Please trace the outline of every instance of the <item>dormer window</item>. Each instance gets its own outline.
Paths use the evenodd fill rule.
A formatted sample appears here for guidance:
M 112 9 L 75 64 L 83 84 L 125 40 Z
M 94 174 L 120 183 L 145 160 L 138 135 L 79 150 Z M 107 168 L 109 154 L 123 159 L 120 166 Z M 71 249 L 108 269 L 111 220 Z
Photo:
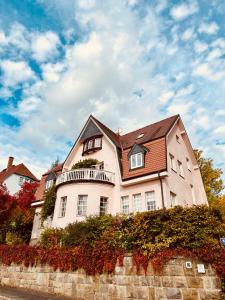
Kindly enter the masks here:
M 149 149 L 142 145 L 136 144 L 135 143 L 128 154 L 128 156 L 130 163 L 130 170 L 142 167 L 144 166 L 145 156 L 146 152 L 150 151 L 149 150 Z
M 130 159 L 131 161 L 131 169 L 138 168 L 138 167 L 142 167 L 144 164 L 144 162 L 143 153 L 139 153 L 131 155 Z
M 93 137 L 95 138 L 90 138 L 84 142 L 83 153 L 84 154 L 86 154 L 90 152 L 94 152 L 101 149 L 102 147 L 102 137 Z

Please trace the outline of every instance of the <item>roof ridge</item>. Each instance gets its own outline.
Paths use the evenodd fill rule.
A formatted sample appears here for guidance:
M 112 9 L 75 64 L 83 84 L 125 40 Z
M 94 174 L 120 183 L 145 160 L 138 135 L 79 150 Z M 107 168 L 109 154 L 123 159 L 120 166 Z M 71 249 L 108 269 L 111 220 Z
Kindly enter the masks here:
M 137 131 L 142 130 L 152 125 L 155 125 L 156 124 L 172 118 L 176 118 L 175 117 L 177 118 L 181 115 L 177 114 L 172 116 L 171 116 L 156 122 L 146 125 L 142 127 L 126 133 L 123 135 L 120 136 L 123 137 L 129 134 L 133 133 Z

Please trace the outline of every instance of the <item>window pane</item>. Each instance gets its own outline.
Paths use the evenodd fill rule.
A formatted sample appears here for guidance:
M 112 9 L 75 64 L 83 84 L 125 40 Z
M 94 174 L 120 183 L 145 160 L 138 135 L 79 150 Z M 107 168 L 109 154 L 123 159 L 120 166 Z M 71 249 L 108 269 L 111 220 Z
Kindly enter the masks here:
M 88 149 L 91 149 L 92 147 L 93 142 L 94 141 L 90 140 L 88 142 Z
M 172 192 L 170 192 L 170 203 L 171 207 L 174 207 L 176 204 L 176 194 Z
M 80 216 L 86 216 L 87 210 L 87 197 L 89 196 L 85 195 L 78 195 L 77 211 L 77 214 Z
M 134 212 L 138 212 L 142 211 L 141 194 L 135 194 L 134 196 L 133 194 L 134 208 Z
M 135 168 L 136 166 L 136 157 L 137 156 L 133 155 L 131 157 L 131 168 Z
M 138 153 L 137 155 L 136 153 L 137 159 L 137 165 L 138 167 L 142 166 L 142 157 L 143 157 L 142 153 Z
M 100 197 L 100 215 L 105 215 L 107 212 L 108 198 L 106 197 Z
M 64 217 L 65 216 L 66 208 L 67 197 L 65 196 L 66 197 L 61 197 L 60 208 L 59 217 Z
M 96 138 L 95 141 L 95 147 L 98 148 L 96 147 L 101 147 L 101 138 Z
M 127 214 L 129 213 L 129 198 L 128 196 L 125 196 L 121 197 L 121 203 L 122 213 Z
M 153 191 L 149 191 L 151 192 L 146 192 L 146 197 L 147 209 L 148 211 L 155 210 L 156 208 L 155 192 Z

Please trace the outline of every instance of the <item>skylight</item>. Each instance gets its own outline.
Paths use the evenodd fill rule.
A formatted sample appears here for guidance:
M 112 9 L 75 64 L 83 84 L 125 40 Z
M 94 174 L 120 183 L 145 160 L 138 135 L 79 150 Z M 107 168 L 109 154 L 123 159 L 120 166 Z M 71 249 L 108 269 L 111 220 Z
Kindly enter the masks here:
M 142 133 L 135 139 L 139 139 L 143 137 L 144 135 L 144 133 Z

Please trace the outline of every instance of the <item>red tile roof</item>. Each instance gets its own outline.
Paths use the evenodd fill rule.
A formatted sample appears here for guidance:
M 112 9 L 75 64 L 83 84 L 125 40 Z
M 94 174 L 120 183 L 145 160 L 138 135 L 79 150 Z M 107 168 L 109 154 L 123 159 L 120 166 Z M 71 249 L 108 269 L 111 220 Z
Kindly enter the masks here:
M 51 172 L 57 173 L 55 174 L 58 175 L 60 174 L 62 170 L 63 164 L 58 164 L 58 165 L 54 167 L 49 170 L 44 174 L 43 174 L 40 182 L 35 194 L 35 201 L 33 202 L 43 200 L 44 193 L 45 191 L 46 179 Z
M 123 149 L 126 149 L 132 147 L 135 143 L 138 144 L 142 144 L 165 136 L 169 131 L 172 126 L 179 116 L 180 115 L 176 115 L 160 121 L 149 125 L 134 131 L 121 136 L 120 139 Z M 140 135 L 143 134 L 143 137 L 137 139 L 139 135 Z
M 39 181 L 31 172 L 22 162 L 21 164 L 17 165 L 13 165 L 7 169 L 3 169 L 0 173 L 0 183 L 3 183 L 10 175 L 15 174 L 27 177 L 35 181 Z

